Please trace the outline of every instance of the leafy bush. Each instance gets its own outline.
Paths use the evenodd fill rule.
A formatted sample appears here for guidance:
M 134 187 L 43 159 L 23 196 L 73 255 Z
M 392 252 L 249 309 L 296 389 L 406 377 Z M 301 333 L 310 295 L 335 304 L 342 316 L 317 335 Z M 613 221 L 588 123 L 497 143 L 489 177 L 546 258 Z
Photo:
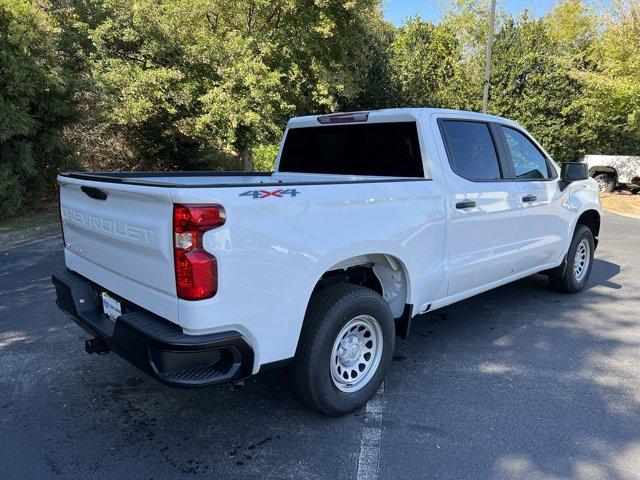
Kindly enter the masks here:
M 25 207 L 37 207 L 54 188 L 54 177 L 59 169 L 71 167 L 71 151 L 63 136 L 63 128 L 73 119 L 72 96 L 72 87 L 61 64 L 62 53 L 56 49 L 58 34 L 53 19 L 32 2 L 19 0 L 0 0 L 0 219 L 19 214 Z
M 276 157 L 279 149 L 279 144 L 269 144 L 265 145 L 258 145 L 254 150 L 254 170 L 262 172 L 270 172 L 274 170 Z
M 382 0 L 51 0 L 0 0 L 0 220 L 46 201 L 54 191 L 54 177 L 58 170 L 82 167 L 93 170 L 272 170 L 278 141 L 288 117 L 294 115 L 401 106 L 481 109 L 488 2 L 476 0 L 451 1 L 438 25 L 414 17 L 398 28 L 382 19 Z M 612 0 L 610 10 L 591 11 L 582 0 L 564 0 L 540 18 L 498 12 L 488 112 L 516 119 L 532 132 L 558 161 L 575 160 L 588 153 L 640 155 L 640 0 Z
M 241 158 L 245 169 L 252 168 L 252 148 L 277 140 L 288 117 L 300 112 L 333 110 L 342 102 L 355 101 L 366 87 L 362 81 L 370 69 L 361 54 L 373 49 L 379 42 L 372 41 L 371 24 L 382 24 L 377 0 L 327 0 L 320 2 L 253 0 L 176 0 L 169 2 L 150 0 L 105 0 L 101 19 L 90 33 L 95 49 L 92 55 L 91 74 L 100 95 L 100 106 L 111 129 L 122 133 L 145 168 L 211 168 L 210 161 L 224 154 Z

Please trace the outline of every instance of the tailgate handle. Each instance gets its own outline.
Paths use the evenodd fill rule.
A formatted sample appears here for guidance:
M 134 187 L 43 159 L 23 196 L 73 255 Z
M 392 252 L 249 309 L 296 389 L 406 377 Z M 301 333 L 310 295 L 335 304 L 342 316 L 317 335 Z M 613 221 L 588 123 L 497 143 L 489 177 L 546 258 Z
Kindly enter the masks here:
M 101 200 L 106 200 L 107 196 L 108 196 L 107 192 L 104 191 L 100 189 L 94 187 L 82 186 L 81 189 L 86 195 L 94 199 Z

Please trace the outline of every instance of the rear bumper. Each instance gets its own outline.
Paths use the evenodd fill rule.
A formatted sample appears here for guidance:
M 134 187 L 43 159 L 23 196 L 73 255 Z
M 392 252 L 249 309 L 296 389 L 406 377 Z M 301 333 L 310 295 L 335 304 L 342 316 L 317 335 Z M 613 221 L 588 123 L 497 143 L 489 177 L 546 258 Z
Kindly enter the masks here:
M 122 299 L 123 313 L 114 321 L 102 313 L 101 293 L 106 290 L 72 271 L 64 271 L 51 277 L 56 290 L 56 304 L 80 326 L 95 337 L 104 340 L 110 349 L 132 364 L 163 383 L 174 387 L 193 388 L 240 380 L 249 376 L 253 368 L 254 355 L 251 347 L 241 333 L 233 331 L 197 336 L 183 334 L 178 327 Z

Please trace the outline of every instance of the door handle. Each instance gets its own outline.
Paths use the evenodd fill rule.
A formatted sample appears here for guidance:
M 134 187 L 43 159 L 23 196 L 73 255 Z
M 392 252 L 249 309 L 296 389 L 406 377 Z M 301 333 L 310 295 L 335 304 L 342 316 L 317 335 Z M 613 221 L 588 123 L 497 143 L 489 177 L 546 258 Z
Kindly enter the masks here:
M 468 200 L 469 201 L 464 201 L 456 203 L 456 208 L 459 209 L 464 209 L 476 207 L 476 203 L 477 202 Z
M 537 200 L 537 196 L 533 195 L 527 195 L 522 198 L 522 202 L 526 203 L 530 202 L 534 202 Z

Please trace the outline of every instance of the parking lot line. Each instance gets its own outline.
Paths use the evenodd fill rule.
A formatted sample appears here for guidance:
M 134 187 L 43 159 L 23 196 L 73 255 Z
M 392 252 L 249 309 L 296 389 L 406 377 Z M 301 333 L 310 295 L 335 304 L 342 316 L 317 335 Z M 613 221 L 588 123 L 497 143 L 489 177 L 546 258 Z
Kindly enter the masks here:
M 377 480 L 378 476 L 382 433 L 383 399 L 384 393 L 384 384 L 383 382 L 375 395 L 370 399 L 365 408 L 365 415 L 364 424 L 361 437 L 361 442 L 358 463 L 357 480 Z

